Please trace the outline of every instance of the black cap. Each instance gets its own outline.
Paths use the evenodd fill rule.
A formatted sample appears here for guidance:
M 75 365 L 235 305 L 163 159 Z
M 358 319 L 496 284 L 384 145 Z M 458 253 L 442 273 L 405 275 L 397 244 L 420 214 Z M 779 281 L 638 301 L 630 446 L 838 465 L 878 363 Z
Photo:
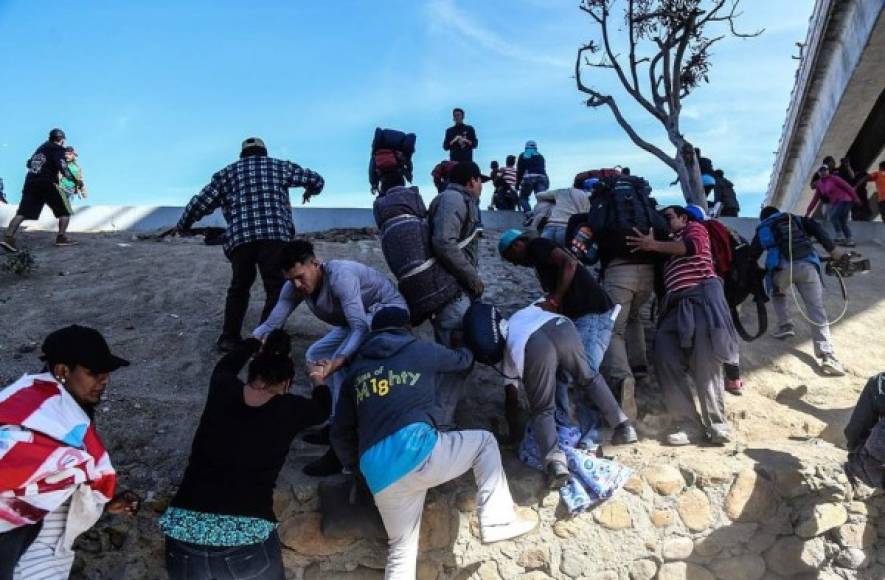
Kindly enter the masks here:
M 404 308 L 397 306 L 385 306 L 376 311 L 372 317 L 371 330 L 376 331 L 392 329 L 400 329 L 404 328 L 409 324 L 410 318 L 409 312 Z
M 66 139 L 66 136 L 63 130 L 55 128 L 50 131 L 49 136 L 49 141 L 57 141 L 62 139 Z
M 42 360 L 49 362 L 66 364 L 71 367 L 82 366 L 96 373 L 112 372 L 123 366 L 129 366 L 129 361 L 116 356 L 111 353 L 108 344 L 100 333 L 94 329 L 77 325 L 71 325 L 53 332 L 47 336 L 42 345 Z
M 489 181 L 491 178 L 482 174 L 480 168 L 475 162 L 469 161 L 463 161 L 458 163 L 449 170 L 448 176 L 449 182 L 458 184 L 465 185 L 472 179 L 478 178 L 485 182 Z

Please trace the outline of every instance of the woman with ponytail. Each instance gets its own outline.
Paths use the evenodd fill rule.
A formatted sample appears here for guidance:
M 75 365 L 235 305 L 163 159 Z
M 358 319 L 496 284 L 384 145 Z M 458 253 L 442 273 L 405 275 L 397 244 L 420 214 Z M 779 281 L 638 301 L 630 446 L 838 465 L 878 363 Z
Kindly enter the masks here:
M 242 578 L 261 580 L 283 580 L 284 574 L 273 504 L 273 489 L 294 437 L 307 427 L 324 422 L 330 413 L 331 397 L 327 386 L 319 384 L 324 373 L 318 368 L 310 374 L 314 387 L 311 399 L 289 393 L 296 368 L 290 355 L 290 336 L 278 328 L 267 335 L 264 344 L 254 338 L 245 341 L 219 361 L 211 377 L 208 398 L 193 441 L 191 453 L 182 483 L 169 508 L 160 519 L 160 528 L 166 535 L 166 566 L 171 580 L 231 580 Z M 246 383 L 237 376 L 249 361 Z

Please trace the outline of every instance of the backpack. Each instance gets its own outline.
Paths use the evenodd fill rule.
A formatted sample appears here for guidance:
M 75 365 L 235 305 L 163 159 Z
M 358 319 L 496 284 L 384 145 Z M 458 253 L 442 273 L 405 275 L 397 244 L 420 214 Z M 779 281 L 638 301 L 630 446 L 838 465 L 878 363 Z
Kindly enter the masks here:
M 370 163 L 370 183 L 373 189 L 377 189 L 384 175 L 395 173 L 401 174 L 410 183 L 412 179 L 412 163 L 411 158 L 415 150 L 416 135 L 412 133 L 407 134 L 397 130 L 376 128 L 372 144 L 372 153 Z
M 506 336 L 502 324 L 502 316 L 495 306 L 477 300 L 470 305 L 463 318 L 463 337 L 465 346 L 473 352 L 476 361 L 488 365 L 495 365 L 503 360 L 506 344 Z
M 752 259 L 750 243 L 735 231 L 727 227 L 721 221 L 709 219 L 703 222 L 710 237 L 712 257 L 716 274 L 723 280 L 725 297 L 729 307 L 734 325 L 738 333 L 745 341 L 750 342 L 762 336 L 767 330 L 767 312 L 765 304 L 769 299 L 764 287 L 765 269 L 760 267 L 757 262 Z M 756 305 L 758 321 L 758 329 L 755 335 L 751 335 L 744 327 L 737 311 L 737 307 L 752 295 Z
M 448 182 L 449 171 L 458 163 L 455 161 L 447 160 L 443 160 L 435 166 L 431 172 L 434 184 L 438 192 L 442 192 L 445 188 Z
M 632 253 L 626 242 L 626 237 L 635 235 L 634 228 L 644 233 L 653 230 L 658 236 L 664 236 L 668 230 L 665 219 L 657 210 L 649 195 L 651 190 L 646 181 L 640 177 L 619 175 L 601 180 L 595 187 L 590 200 L 587 223 L 593 231 L 601 249 L 606 255 L 631 258 L 642 257 L 640 253 Z
M 384 194 L 377 197 L 373 205 L 373 212 L 376 224 L 380 231 L 382 251 L 387 265 L 398 281 L 398 289 L 406 300 L 410 310 L 412 324 L 417 326 L 434 314 L 460 294 L 461 288 L 457 281 L 433 256 L 430 227 L 428 221 L 428 212 L 417 187 L 393 187 Z M 475 233 L 460 243 L 466 246 L 475 238 Z
M 618 177 L 622 175 L 620 169 L 610 168 L 603 168 L 601 169 L 596 169 L 580 172 L 575 177 L 573 183 L 573 187 L 579 189 L 583 189 L 583 184 L 587 179 L 594 178 L 601 180 Z

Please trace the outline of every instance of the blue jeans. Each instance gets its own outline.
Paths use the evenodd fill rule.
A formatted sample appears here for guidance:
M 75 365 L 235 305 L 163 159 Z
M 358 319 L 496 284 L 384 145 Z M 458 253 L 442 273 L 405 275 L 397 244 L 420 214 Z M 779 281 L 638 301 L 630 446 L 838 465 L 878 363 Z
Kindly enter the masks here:
M 530 196 L 534 193 L 539 193 L 545 191 L 549 188 L 549 181 L 547 175 L 537 174 L 525 174 L 520 184 L 519 199 L 519 208 L 525 213 L 531 212 Z
M 565 226 L 555 225 L 546 225 L 541 233 L 541 237 L 552 241 L 560 247 L 565 248 L 566 236 L 566 232 L 567 228 Z
M 852 240 L 852 233 L 848 224 L 851 212 L 852 202 L 839 202 L 831 206 L 829 213 L 829 217 L 835 233 L 835 238 L 844 238 L 847 240 Z
M 224 547 L 206 546 L 182 542 L 166 536 L 166 567 L 170 580 L 285 580 L 279 538 L 275 530 L 264 542 L 242 546 Z

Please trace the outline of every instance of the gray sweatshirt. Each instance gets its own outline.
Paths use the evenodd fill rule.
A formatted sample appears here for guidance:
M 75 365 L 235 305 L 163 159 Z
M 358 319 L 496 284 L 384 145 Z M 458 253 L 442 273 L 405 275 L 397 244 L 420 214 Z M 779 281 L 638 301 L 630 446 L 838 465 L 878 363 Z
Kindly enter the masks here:
M 477 236 L 464 249 L 458 248 L 458 243 L 466 239 L 476 230 L 479 220 L 478 205 L 473 201 L 472 194 L 462 186 L 455 184 L 449 184 L 446 190 L 436 196 L 432 201 L 429 208 L 429 221 L 431 228 L 431 241 L 434 254 L 444 268 L 458 280 L 463 289 L 470 290 L 477 287 L 482 280 L 478 271 L 479 255 L 479 240 Z
M 371 312 L 375 307 L 393 305 L 409 310 L 406 302 L 390 279 L 376 270 L 356 262 L 344 260 L 333 260 L 322 264 L 323 282 L 313 296 L 305 296 L 297 290 L 292 282 L 288 281 L 284 284 L 277 303 L 266 321 L 256 328 L 253 335 L 261 339 L 276 328 L 280 328 L 298 305 L 303 301 L 319 319 L 331 325 L 349 328 L 349 333 L 340 351 L 343 356 L 350 358 L 357 350 L 370 329 Z

